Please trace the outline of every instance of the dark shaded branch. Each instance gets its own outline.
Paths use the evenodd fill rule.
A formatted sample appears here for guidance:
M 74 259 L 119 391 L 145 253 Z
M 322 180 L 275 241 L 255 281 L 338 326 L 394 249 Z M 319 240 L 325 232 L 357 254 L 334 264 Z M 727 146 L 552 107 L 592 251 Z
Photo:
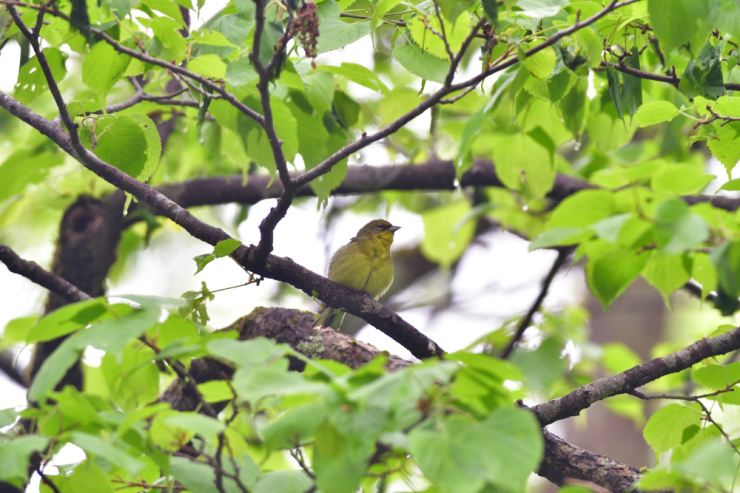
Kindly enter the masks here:
M 569 479 L 583 480 L 594 483 L 611 491 L 616 492 L 627 491 L 633 483 L 640 479 L 642 475 L 639 470 L 605 457 L 572 445 L 562 439 L 543 429 L 545 444 L 544 457 L 537 474 L 558 485 L 567 484 Z
M 250 260 L 250 253 L 255 247 L 242 245 L 233 252 L 232 257 L 247 270 L 259 275 L 290 284 L 311 296 L 316 295 L 331 306 L 340 307 L 361 318 L 397 341 L 417 357 L 424 358 L 443 354 L 443 350 L 434 342 L 389 309 L 362 293 L 345 288 L 297 264 L 290 259 L 269 255 L 263 263 Z M 136 180 L 100 159 L 80 145 L 73 148 L 70 137 L 55 125 L 17 102 L 0 90 L 0 105 L 15 116 L 37 128 L 70 154 L 88 169 L 121 190 L 131 193 L 137 199 L 184 228 L 192 236 L 212 245 L 231 237 L 221 229 L 204 223 L 174 202 L 147 185 Z
M 27 261 L 18 256 L 8 245 L 0 244 L 0 259 L 11 272 L 18 274 L 45 288 L 70 302 L 75 302 L 90 299 L 88 295 L 64 279 L 53 274 L 45 270 L 33 261 Z
M 664 376 L 684 370 L 705 359 L 734 351 L 740 348 L 740 327 L 715 337 L 702 339 L 681 350 L 663 357 L 657 358 L 638 365 L 621 373 L 594 381 L 562 397 L 536 405 L 531 408 L 540 422 L 544 426 L 569 417 L 576 416 L 596 402 L 616 395 L 628 393 L 639 387 Z
M 572 250 L 571 248 L 564 248 L 559 250 L 558 255 L 547 275 L 543 281 L 540 292 L 538 296 L 523 319 L 522 319 L 510 341 L 501 353 L 499 357 L 502 359 L 507 359 L 516 345 L 520 340 L 526 330 L 530 325 L 535 314 L 540 308 L 548 292 L 550 286 L 555 276 L 567 259 Z
M 261 307 L 255 309 L 248 315 L 240 318 L 221 331 L 237 331 L 240 341 L 263 337 L 288 345 L 312 359 L 330 359 L 344 364 L 356 370 L 384 352 L 368 344 L 358 341 L 351 337 L 327 328 L 312 329 L 315 313 L 283 308 L 267 308 Z M 192 360 L 190 373 L 198 383 L 230 378 L 233 372 L 230 367 L 211 358 L 200 358 Z M 198 405 L 198 398 L 180 380 L 173 382 L 160 399 L 179 411 L 194 411 Z M 386 368 L 391 371 L 411 365 L 413 363 L 389 354 Z M 303 370 L 304 363 L 296 359 L 292 359 L 290 368 L 294 370 Z M 222 409 L 225 404 L 213 404 L 216 410 Z
M 668 75 L 655 74 L 630 67 L 622 63 L 618 63 L 603 61 L 601 63 L 601 67 L 610 66 L 619 71 L 636 77 L 641 79 L 657 81 L 658 82 L 667 83 L 677 87 L 681 79 L 674 74 Z M 724 86 L 726 90 L 736 91 L 740 90 L 740 83 L 726 82 Z

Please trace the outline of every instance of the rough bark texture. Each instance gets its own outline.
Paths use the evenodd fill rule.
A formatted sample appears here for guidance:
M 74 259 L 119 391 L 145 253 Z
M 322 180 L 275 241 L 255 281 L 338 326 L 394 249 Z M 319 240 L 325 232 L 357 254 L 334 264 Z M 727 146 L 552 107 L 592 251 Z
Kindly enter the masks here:
M 60 233 L 52 268 L 52 272 L 91 297 L 97 297 L 105 294 L 105 279 L 115 259 L 122 228 L 122 213 L 121 209 L 89 197 L 81 197 L 65 211 L 60 226 Z M 45 360 L 63 341 L 64 337 L 37 344 L 30 370 L 31 381 Z M 78 389 L 82 390 L 82 375 L 80 367 L 77 363 L 67 373 L 56 388 L 60 389 L 67 385 L 72 385 Z M 44 312 L 49 313 L 67 304 L 67 299 L 51 291 Z
M 388 357 L 387 368 L 392 371 L 412 364 L 396 356 L 390 355 L 368 344 L 356 340 L 351 337 L 326 328 L 315 329 L 311 327 L 315 317 L 314 313 L 283 308 L 271 308 L 259 307 L 248 315 L 237 320 L 221 331 L 238 331 L 240 341 L 263 337 L 288 345 L 312 359 L 327 359 L 334 360 L 356 369 L 379 355 L 384 354 Z M 234 371 L 230 367 L 215 360 L 207 358 L 193 360 L 190 373 L 197 383 L 230 378 Z M 161 401 L 170 403 L 173 408 L 183 411 L 192 411 L 198 407 L 198 399 L 180 380 L 173 382 L 163 395 Z M 297 360 L 291 360 L 291 369 L 299 371 L 303 370 L 304 364 Z
M 543 434 L 545 441 L 545 453 L 538 474 L 558 485 L 566 484 L 568 479 L 574 479 L 588 481 L 614 492 L 620 492 L 628 490 L 632 484 L 641 477 L 639 470 L 617 462 L 608 458 L 574 446 L 543 429 Z
M 728 353 L 740 349 L 740 328 L 736 328 L 716 337 L 704 338 L 677 352 L 642 363 L 618 374 L 593 381 L 566 395 L 531 407 L 543 427 L 544 426 L 569 417 L 576 416 L 596 402 L 617 395 L 626 393 L 666 375 L 684 370 L 708 358 Z

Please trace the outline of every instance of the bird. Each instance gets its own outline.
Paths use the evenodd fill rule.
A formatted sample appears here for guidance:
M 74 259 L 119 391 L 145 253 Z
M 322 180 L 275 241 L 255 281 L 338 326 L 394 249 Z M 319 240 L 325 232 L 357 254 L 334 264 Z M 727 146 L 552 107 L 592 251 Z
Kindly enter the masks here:
M 362 227 L 349 243 L 338 249 L 331 258 L 328 270 L 328 279 L 348 288 L 366 293 L 375 300 L 382 296 L 389 289 L 394 277 L 394 271 L 390 248 L 393 242 L 395 232 L 401 228 L 385 220 L 377 219 L 371 221 Z M 341 310 L 324 305 L 320 310 L 318 317 L 312 327 L 329 327 L 338 330 L 346 314 Z

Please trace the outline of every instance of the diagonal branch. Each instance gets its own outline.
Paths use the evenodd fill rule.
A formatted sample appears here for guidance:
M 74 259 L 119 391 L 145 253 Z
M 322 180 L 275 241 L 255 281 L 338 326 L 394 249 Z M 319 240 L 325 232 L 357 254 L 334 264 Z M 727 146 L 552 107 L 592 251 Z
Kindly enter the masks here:
M 282 147 L 282 143 L 277 134 L 274 122 L 269 90 L 270 76 L 278 57 L 278 53 L 274 54 L 266 69 L 260 58 L 260 50 L 265 21 L 265 0 L 255 0 L 256 7 L 254 41 L 249 57 L 259 76 L 258 88 L 262 110 L 264 116 L 262 124 L 271 147 L 280 179 L 283 185 L 284 190 L 279 199 L 276 207 L 272 208 L 259 226 L 261 237 L 258 246 L 252 253 L 252 260 L 256 262 L 264 262 L 265 257 L 273 251 L 274 230 L 280 220 L 285 217 L 295 195 L 296 187 L 289 173 L 285 156 Z M 283 43 L 287 42 L 288 33 L 286 32 L 280 42 L 279 50 L 284 50 Z
M 446 96 L 451 93 L 464 90 L 481 82 L 492 75 L 515 65 L 521 61 L 517 54 L 463 82 L 456 84 L 446 84 L 440 89 L 414 108 L 391 123 L 370 135 L 363 133 L 360 138 L 337 151 L 315 167 L 294 180 L 297 188 L 330 171 L 335 164 L 373 143 L 394 133 L 427 110 L 436 105 Z M 553 45 L 561 39 L 595 22 L 612 11 L 641 0 L 627 0 L 619 3 L 615 0 L 612 0 L 609 4 L 591 17 L 583 21 L 576 22 L 573 26 L 558 32 L 543 42 L 525 52 L 525 57 L 529 57 Z M 473 37 L 469 37 L 468 45 Z
M 540 292 L 538 296 L 523 319 L 522 319 L 510 341 L 501 353 L 499 357 L 502 359 L 507 359 L 523 335 L 526 330 L 530 325 L 535 314 L 540 308 L 548 292 L 550 286 L 556 275 L 567 259 L 572 250 L 569 248 L 563 248 L 559 250 L 558 255 L 546 277 L 543 281 Z
M 562 397 L 536 405 L 531 408 L 542 426 L 577 415 L 594 403 L 612 396 L 628 393 L 643 385 L 667 375 L 685 370 L 705 359 L 724 354 L 740 349 L 740 327 L 715 337 L 702 339 L 677 352 L 645 362 L 621 373 L 594 381 Z
M 7 245 L 0 244 L 0 262 L 3 262 L 10 271 L 22 276 L 56 294 L 70 302 L 74 302 L 91 299 L 91 297 L 64 279 L 53 274 L 47 271 L 33 261 L 24 260 L 14 251 Z
M 268 255 L 265 262 L 256 262 L 249 258 L 255 247 L 242 245 L 231 254 L 242 267 L 261 276 L 287 283 L 301 290 L 310 296 L 317 296 L 331 305 L 344 308 L 349 312 L 377 328 L 406 348 L 416 357 L 425 358 L 442 355 L 444 351 L 434 342 L 388 308 L 374 300 L 364 293 L 354 291 L 339 285 L 295 263 L 291 259 Z M 0 90 L 0 107 L 32 126 L 51 139 L 91 171 L 116 187 L 133 195 L 136 199 L 150 207 L 159 214 L 172 220 L 194 237 L 212 245 L 231 237 L 223 230 L 203 222 L 159 192 L 105 162 L 82 147 L 82 153 L 78 153 L 73 147 L 69 136 L 61 128 L 22 105 Z

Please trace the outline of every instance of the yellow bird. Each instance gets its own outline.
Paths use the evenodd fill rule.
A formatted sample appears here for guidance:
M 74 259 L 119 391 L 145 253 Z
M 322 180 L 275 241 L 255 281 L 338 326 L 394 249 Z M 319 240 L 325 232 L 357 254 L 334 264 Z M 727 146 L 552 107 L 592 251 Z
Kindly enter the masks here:
M 328 278 L 336 283 L 355 290 L 364 292 L 376 300 L 386 292 L 392 283 L 394 276 L 394 270 L 390 252 L 390 248 L 394 238 L 394 233 L 401 228 L 383 220 L 373 220 L 361 228 L 355 237 L 346 245 L 337 250 L 330 260 L 328 272 Z M 325 306 L 319 311 L 319 316 L 312 326 L 316 327 L 325 326 L 337 330 L 343 321 L 345 313 L 341 310 Z

